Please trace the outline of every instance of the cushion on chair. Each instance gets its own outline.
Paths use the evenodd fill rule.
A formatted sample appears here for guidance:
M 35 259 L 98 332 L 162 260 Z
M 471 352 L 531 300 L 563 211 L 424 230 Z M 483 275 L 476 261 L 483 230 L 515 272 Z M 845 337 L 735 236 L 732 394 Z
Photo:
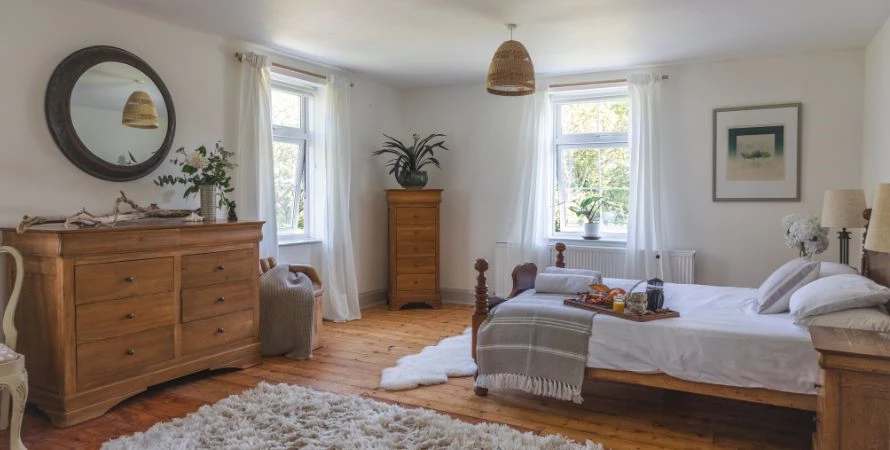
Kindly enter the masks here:
M 19 359 L 20 355 L 13 350 L 5 344 L 0 343 L 0 364 L 7 363 Z

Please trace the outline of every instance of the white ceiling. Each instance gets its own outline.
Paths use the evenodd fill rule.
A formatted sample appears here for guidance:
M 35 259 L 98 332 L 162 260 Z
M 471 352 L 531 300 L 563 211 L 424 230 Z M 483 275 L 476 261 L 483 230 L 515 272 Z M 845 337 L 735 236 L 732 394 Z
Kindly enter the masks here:
M 520 24 L 513 36 L 527 46 L 539 75 L 591 72 L 693 60 L 731 59 L 833 49 L 865 47 L 890 14 L 889 0 L 251 0 L 92 0 L 153 17 L 269 46 L 279 51 L 361 73 L 397 88 L 456 84 L 482 81 L 495 48 L 506 38 L 505 22 Z

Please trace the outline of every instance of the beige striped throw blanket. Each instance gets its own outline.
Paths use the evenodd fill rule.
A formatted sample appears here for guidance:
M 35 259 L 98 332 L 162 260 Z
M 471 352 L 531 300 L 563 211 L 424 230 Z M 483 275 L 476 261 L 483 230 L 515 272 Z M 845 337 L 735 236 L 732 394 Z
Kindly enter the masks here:
M 527 295 L 516 297 L 499 305 L 492 310 L 488 318 L 480 327 L 477 338 L 477 356 L 478 374 L 476 382 L 477 387 L 501 389 L 517 389 L 534 394 L 582 403 L 581 389 L 584 378 L 588 348 L 594 312 L 564 306 L 560 300 L 537 298 Z
M 287 264 L 281 264 L 260 275 L 260 338 L 263 355 L 283 355 L 295 359 L 304 359 L 310 357 L 312 347 L 311 332 L 314 321 L 314 314 L 321 314 L 321 311 L 314 311 L 314 289 L 311 281 L 305 274 L 290 272 Z

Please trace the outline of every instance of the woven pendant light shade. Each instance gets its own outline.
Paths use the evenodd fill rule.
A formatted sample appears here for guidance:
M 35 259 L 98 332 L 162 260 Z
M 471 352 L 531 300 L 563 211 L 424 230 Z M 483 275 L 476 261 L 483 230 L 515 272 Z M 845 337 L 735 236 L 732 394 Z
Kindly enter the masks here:
M 123 125 L 129 127 L 143 129 L 154 129 L 158 128 L 158 115 L 157 110 L 149 94 L 143 91 L 134 91 L 128 98 L 123 111 L 122 120 Z
M 535 83 L 534 66 L 527 50 L 522 43 L 511 39 L 500 45 L 496 51 L 490 64 L 486 81 L 486 89 L 490 94 L 505 96 L 520 96 L 533 94 L 535 90 Z M 511 31 L 516 26 L 508 23 L 508 27 Z

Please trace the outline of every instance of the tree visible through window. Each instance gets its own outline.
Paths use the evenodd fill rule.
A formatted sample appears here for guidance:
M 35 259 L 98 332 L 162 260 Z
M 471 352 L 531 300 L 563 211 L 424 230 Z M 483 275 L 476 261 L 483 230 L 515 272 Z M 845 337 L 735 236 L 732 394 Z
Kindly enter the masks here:
M 588 197 L 604 197 L 603 205 L 594 218 L 601 223 L 601 231 L 606 238 L 619 239 L 626 237 L 630 181 L 629 135 L 629 102 L 626 92 L 612 89 L 600 92 L 559 96 L 554 96 L 556 183 L 555 188 L 554 232 L 572 234 L 580 233 L 586 220 L 577 216 L 568 208 Z
M 312 99 L 311 94 L 280 83 L 273 83 L 271 102 L 271 116 L 273 127 L 273 145 L 276 216 L 279 233 L 283 235 L 298 235 L 305 234 L 306 226 L 306 151 L 309 140 L 307 121 L 309 105 Z

